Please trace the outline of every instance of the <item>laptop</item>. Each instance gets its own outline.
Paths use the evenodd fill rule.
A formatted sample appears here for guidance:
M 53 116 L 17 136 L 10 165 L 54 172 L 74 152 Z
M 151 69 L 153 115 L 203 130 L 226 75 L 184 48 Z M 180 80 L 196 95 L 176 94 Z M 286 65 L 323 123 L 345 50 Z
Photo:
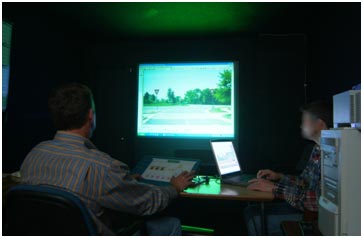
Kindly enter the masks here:
M 247 174 L 242 173 L 242 172 L 232 141 L 223 141 L 220 140 L 216 141 L 210 141 L 212 149 L 216 162 L 222 183 L 243 186 L 247 186 L 249 180 L 255 178 L 255 175 Z

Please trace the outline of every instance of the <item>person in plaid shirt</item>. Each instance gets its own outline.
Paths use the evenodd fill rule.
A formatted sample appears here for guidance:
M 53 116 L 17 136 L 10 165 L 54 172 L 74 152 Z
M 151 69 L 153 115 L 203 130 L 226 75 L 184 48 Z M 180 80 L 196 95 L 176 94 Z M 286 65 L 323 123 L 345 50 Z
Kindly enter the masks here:
M 276 198 L 284 199 L 292 206 L 302 211 L 307 210 L 317 212 L 318 210 L 318 201 L 320 194 L 321 171 L 320 154 L 320 149 L 319 145 L 315 145 L 312 152 L 310 159 L 306 167 L 303 172 L 299 176 L 295 176 L 279 174 L 276 176 L 279 176 L 278 182 L 275 183 L 273 190 L 272 190 Z M 260 174 L 264 174 L 264 172 L 260 170 Z
M 302 107 L 302 124 L 301 126 L 303 138 L 316 142 L 306 166 L 306 167 L 299 176 L 286 175 L 267 169 L 259 170 L 257 174 L 257 178 L 250 180 L 247 189 L 268 192 L 272 192 L 276 198 L 285 201 L 281 203 L 266 204 L 267 222 L 267 227 L 269 235 L 283 235 L 279 224 L 284 220 L 302 220 L 302 212 L 307 211 L 318 212 L 318 202 L 321 191 L 321 173 L 320 150 L 320 140 L 321 130 L 329 129 L 332 125 L 332 112 L 331 107 L 328 103 L 320 101 L 311 103 Z M 252 206 L 245 208 L 245 220 L 247 224 L 248 233 L 251 235 L 258 235 L 262 233 L 257 226 L 259 226 L 259 208 Z

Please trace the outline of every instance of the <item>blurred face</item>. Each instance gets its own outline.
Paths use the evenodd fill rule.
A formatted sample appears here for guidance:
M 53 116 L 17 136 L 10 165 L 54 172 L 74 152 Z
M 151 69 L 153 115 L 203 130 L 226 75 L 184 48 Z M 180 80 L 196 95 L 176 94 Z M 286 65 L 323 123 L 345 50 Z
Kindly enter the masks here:
M 325 123 L 322 120 L 315 117 L 308 112 L 303 112 L 302 117 L 301 129 L 302 137 L 309 140 L 315 140 L 320 137 L 320 134 L 321 130 L 326 129 Z

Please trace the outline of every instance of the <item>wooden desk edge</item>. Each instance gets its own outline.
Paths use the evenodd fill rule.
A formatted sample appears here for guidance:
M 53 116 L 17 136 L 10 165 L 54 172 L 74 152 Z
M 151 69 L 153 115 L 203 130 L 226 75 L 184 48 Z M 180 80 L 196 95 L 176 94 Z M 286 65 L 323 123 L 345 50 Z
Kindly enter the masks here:
M 180 195 L 180 197 L 185 198 L 196 198 L 211 199 L 230 200 L 249 201 L 268 202 L 272 201 L 274 198 L 274 197 L 271 193 L 271 197 L 251 197 L 234 195 L 230 195 L 210 194 L 201 194 L 191 193 L 181 192 Z

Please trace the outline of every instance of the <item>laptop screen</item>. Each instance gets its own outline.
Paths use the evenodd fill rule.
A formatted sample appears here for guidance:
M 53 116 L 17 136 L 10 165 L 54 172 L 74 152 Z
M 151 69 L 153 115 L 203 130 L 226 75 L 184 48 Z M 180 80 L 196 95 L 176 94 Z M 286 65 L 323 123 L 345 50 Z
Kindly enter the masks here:
M 221 175 L 229 174 L 231 173 L 240 171 L 240 167 L 238 161 L 233 145 L 234 144 L 230 141 L 212 141 L 211 144 L 217 164 L 218 167 Z

